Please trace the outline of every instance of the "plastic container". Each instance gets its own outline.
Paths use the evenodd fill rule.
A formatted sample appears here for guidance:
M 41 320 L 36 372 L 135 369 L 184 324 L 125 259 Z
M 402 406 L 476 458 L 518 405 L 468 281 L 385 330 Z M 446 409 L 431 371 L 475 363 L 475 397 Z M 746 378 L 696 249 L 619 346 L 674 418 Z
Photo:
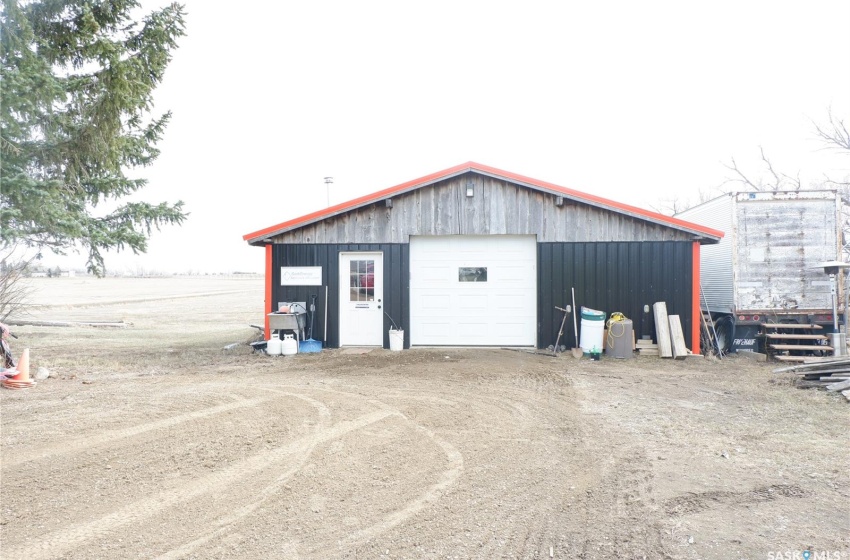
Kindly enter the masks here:
M 282 355 L 293 355 L 297 354 L 298 350 L 298 344 L 291 334 L 286 334 L 281 342 L 282 347 L 281 352 Z
M 580 345 L 584 354 L 588 355 L 595 352 L 600 352 L 603 347 L 603 335 L 605 323 L 605 312 L 583 307 L 582 306 L 581 311 Z
M 389 335 L 390 351 L 399 351 L 403 350 L 404 344 L 404 330 L 389 329 Z
M 275 332 L 267 342 L 266 353 L 270 355 L 280 355 L 282 351 L 282 342 L 279 337 L 279 333 Z

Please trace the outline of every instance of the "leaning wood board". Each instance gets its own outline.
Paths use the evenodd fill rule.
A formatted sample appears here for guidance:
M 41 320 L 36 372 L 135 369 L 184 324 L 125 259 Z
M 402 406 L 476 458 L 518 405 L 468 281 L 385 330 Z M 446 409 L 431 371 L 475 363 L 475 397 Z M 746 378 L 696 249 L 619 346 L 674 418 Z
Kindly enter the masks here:
M 664 358 L 668 358 L 673 356 L 671 345 L 669 329 L 669 323 L 666 306 L 666 302 L 657 302 L 653 304 L 654 316 L 656 328 L 656 337 L 660 356 Z
M 688 353 L 679 316 L 677 315 L 669 315 L 670 338 L 672 353 L 674 359 L 684 359 L 687 357 Z

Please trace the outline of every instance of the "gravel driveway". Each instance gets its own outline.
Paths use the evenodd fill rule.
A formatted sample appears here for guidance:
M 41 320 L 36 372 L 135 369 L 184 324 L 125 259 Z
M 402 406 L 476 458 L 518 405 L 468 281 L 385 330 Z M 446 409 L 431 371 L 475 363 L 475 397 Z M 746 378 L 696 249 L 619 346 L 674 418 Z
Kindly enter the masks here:
M 847 485 L 849 416 L 845 399 L 821 392 L 799 390 L 771 373 L 771 366 L 741 359 L 672 361 L 655 358 L 592 361 L 499 349 L 417 349 L 400 352 L 335 350 L 284 358 L 252 354 L 246 345 L 225 352 L 225 343 L 248 338 L 258 302 L 253 283 L 227 284 L 210 280 L 199 298 L 155 295 L 145 302 L 126 299 L 42 309 L 41 318 L 109 317 L 133 323 L 126 329 L 20 327 L 15 348 L 31 347 L 34 368 L 46 367 L 52 376 L 27 391 L 1 391 L 2 451 L 0 502 L 2 558 L 765 558 L 807 550 L 849 558 L 850 492 Z M 198 307 L 218 309 L 198 320 Z

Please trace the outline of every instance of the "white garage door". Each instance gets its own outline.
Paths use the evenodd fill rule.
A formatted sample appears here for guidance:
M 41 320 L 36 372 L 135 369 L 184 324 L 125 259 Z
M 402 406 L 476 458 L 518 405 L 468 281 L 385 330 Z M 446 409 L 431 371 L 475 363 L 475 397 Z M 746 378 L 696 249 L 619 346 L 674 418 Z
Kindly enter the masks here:
M 491 235 L 487 236 L 445 236 L 411 237 L 410 250 L 411 345 L 496 346 L 536 346 L 536 238 L 532 236 Z

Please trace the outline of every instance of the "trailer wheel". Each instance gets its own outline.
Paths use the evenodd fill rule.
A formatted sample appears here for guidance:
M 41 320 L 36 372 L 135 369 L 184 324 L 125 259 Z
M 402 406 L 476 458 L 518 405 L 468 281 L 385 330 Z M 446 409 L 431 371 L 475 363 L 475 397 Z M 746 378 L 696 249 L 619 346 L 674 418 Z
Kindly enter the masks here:
M 734 321 L 731 316 L 725 315 L 715 321 L 716 341 L 716 348 L 721 355 L 725 355 L 730 352 L 734 335 Z

